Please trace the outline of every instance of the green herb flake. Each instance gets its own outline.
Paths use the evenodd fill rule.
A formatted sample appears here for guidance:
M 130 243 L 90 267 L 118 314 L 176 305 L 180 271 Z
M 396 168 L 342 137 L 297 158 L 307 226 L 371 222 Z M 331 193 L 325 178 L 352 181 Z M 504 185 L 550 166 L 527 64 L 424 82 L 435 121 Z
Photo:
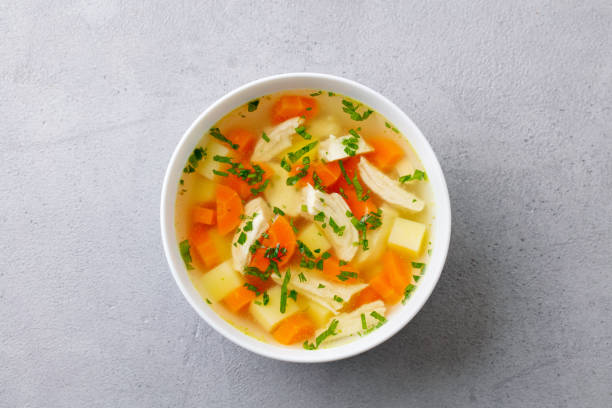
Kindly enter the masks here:
M 268 304 L 269 302 L 269 296 L 267 292 L 264 292 L 263 297 L 263 304 L 264 306 Z
M 278 215 L 283 216 L 285 215 L 284 211 L 283 211 L 279 208 L 275 206 L 273 208 L 273 213 Z
M 256 195 L 263 192 L 266 189 L 270 182 L 270 179 L 266 179 L 260 186 L 255 188 L 251 188 L 250 190 L 253 195 Z
M 243 245 L 246 241 L 247 237 L 246 233 L 242 232 L 241 232 L 239 237 L 237 241 L 238 244 Z
M 394 132 L 397 133 L 399 133 L 399 130 L 391 125 L 389 122 L 385 122 L 385 126 L 390 129 Z
M 280 166 L 285 170 L 288 172 L 292 171 L 291 170 L 291 165 L 287 162 L 285 158 L 283 157 L 280 163 Z
M 336 295 L 334 295 L 333 300 L 337 302 L 342 303 L 343 301 L 344 300 L 340 297 Z
M 213 303 L 207 298 L 205 298 L 206 303 L 210 305 L 211 304 Z
M 359 104 L 356 105 L 352 102 L 343 98 L 342 103 L 344 105 L 343 110 L 346 113 L 355 121 L 362 121 L 368 118 L 374 112 L 370 109 L 368 109 L 361 114 L 360 115 L 357 111 L 361 105 Z
M 298 126 L 300 127 L 295 128 L 295 132 L 299 135 L 304 139 L 306 140 L 310 140 L 312 137 L 313 136 L 306 132 L 306 128 L 303 126 Z
M 405 304 L 406 302 L 410 297 L 412 293 L 415 289 L 416 288 L 415 285 L 411 284 L 408 284 L 405 289 L 404 292 L 404 297 L 402 301 L 402 304 Z
M 358 274 L 354 272 L 350 271 L 341 271 L 340 274 L 336 275 L 338 279 L 342 281 L 346 281 L 351 278 L 357 278 L 358 276 Z
M 330 253 L 328 251 L 324 252 L 321 256 L 321 258 L 325 260 L 330 258 L 331 257 L 331 253 Z
M 190 245 L 188 239 L 183 241 L 179 243 L 179 248 L 181 256 L 185 264 L 187 270 L 193 270 L 194 268 L 191 263 L 192 263 L 192 258 L 190 252 Z
M 211 128 L 209 132 L 211 136 L 221 141 L 222 142 L 227 143 L 232 149 L 237 150 L 239 147 L 239 145 L 234 143 L 226 137 L 220 132 L 219 128 Z
M 270 142 L 270 140 L 266 133 L 264 132 L 262 132 L 262 136 L 261 136 L 264 141 L 268 143 Z
M 259 290 L 253 285 L 248 283 L 244 283 L 243 286 L 247 288 L 249 290 L 253 292 L 257 295 L 259 295 Z
M 320 95 L 324 92 L 320 90 L 316 92 L 310 94 L 311 97 L 315 97 Z
M 332 228 L 334 232 L 335 233 L 339 236 L 342 236 L 346 227 L 347 226 L 344 226 L 340 227 L 333 219 L 331 216 L 329 219 L 329 224 Z
M 226 177 L 229 175 L 227 172 L 219 171 L 215 169 L 213 169 L 213 173 L 219 176 Z
M 198 166 L 199 163 L 202 158 L 206 157 L 207 153 L 205 148 L 197 147 L 192 153 L 189 157 L 187 166 L 183 170 L 184 173 L 193 173 Z
M 291 278 L 291 274 L 290 270 L 287 270 L 284 277 L 281 287 L 280 307 L 280 311 L 281 313 L 285 313 L 286 309 L 288 292 L 287 293 L 287 289 L 289 282 Z
M 294 163 L 305 154 L 307 153 L 315 147 L 318 143 L 318 141 L 314 141 L 314 142 L 308 144 L 299 149 L 294 152 L 289 152 L 288 154 L 289 160 L 293 163 Z
M 260 99 L 256 99 L 249 102 L 248 101 L 247 108 L 249 112 L 253 112 L 257 109 L 260 101 L 258 100 Z
M 306 341 L 302 344 L 305 349 L 312 350 L 318 348 L 321 343 L 330 336 L 336 335 L 337 333 L 335 331 L 339 323 L 338 319 L 333 319 L 328 328 L 318 336 L 316 338 L 314 344 Z
M 319 282 L 318 287 L 319 289 L 323 288 L 327 287 L 326 286 L 320 283 Z
M 400 183 L 404 183 L 410 181 L 416 180 L 423 181 L 427 181 L 428 179 L 426 172 L 422 171 L 423 170 L 416 169 L 412 175 L 405 175 L 400 177 L 399 180 Z
M 293 290 L 291 290 L 288 295 L 288 298 L 290 298 L 294 300 L 295 301 L 297 301 L 297 297 L 298 295 L 297 291 Z
M 385 323 L 386 322 L 386 318 L 377 312 L 375 311 L 373 311 L 369 314 L 376 319 L 381 323 Z
M 308 207 L 304 204 L 302 204 L 301 207 L 301 211 L 304 212 L 308 212 Z
M 302 283 L 307 281 L 307 280 L 306 276 L 302 273 L 301 272 L 298 276 L 299 281 L 302 282 Z
M 363 330 L 367 330 L 367 325 L 366 318 L 364 313 L 361 313 L 361 318 L 362 328 Z
M 314 216 L 314 221 L 322 222 L 325 221 L 325 214 L 324 212 L 320 212 Z

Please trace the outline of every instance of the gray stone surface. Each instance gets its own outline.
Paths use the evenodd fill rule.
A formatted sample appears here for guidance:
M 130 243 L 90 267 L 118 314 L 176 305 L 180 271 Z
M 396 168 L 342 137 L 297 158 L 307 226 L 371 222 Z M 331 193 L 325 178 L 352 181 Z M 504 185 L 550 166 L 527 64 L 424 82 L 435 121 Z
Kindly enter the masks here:
M 612 399 L 612 4 L 608 1 L 461 1 L 443 2 L 217 2 L 189 1 L 172 4 L 105 1 L 99 3 L 18 1 L 0 4 L 0 169 L 0 407 L 164 407 L 168 406 L 407 407 L 611 407 Z M 304 70 L 337 74 L 360 81 L 391 98 L 412 117 L 432 143 L 446 173 L 453 206 L 454 227 L 448 262 L 436 291 L 421 313 L 399 334 L 376 349 L 350 360 L 318 365 L 289 364 L 258 357 L 231 344 L 207 326 L 186 303 L 172 279 L 161 248 L 158 213 L 162 177 L 171 154 L 182 133 L 204 108 L 228 91 L 251 80 L 272 74 Z

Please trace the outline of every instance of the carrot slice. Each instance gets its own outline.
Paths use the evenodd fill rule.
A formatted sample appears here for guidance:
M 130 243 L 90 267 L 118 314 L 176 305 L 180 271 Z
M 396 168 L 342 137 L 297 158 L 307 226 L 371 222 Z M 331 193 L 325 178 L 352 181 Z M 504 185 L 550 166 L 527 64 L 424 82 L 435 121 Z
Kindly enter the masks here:
M 223 185 L 218 185 L 216 192 L 217 227 L 220 234 L 224 235 L 232 231 L 240 224 L 242 215 L 244 210 L 240 196 L 232 189 Z
M 256 142 L 256 134 L 246 129 L 239 128 L 229 131 L 225 136 L 234 144 L 239 146 L 235 153 L 236 158 L 240 161 L 244 159 L 248 159 L 252 153 L 254 146 Z
M 359 271 L 353 266 L 349 263 L 340 266 L 339 258 L 332 256 L 331 257 L 323 261 L 323 273 L 328 280 L 338 283 L 343 284 L 356 284 L 359 276 Z
M 299 116 L 303 116 L 309 119 L 315 116 L 318 112 L 318 103 L 312 98 L 295 95 L 284 95 L 276 102 L 272 108 L 272 123 L 277 124 L 294 117 Z
M 340 177 L 341 173 L 339 163 L 336 161 L 329 163 L 317 163 L 310 165 L 307 171 L 307 175 L 299 180 L 298 185 L 302 187 L 308 184 L 315 186 L 315 177 L 312 173 L 316 173 L 317 180 L 319 184 L 326 188 L 328 188 L 335 184 Z M 295 175 L 303 168 L 304 164 L 296 164 L 290 172 L 290 175 Z
M 275 261 L 280 268 L 288 263 L 293 255 L 297 244 L 295 234 L 290 224 L 285 216 L 278 216 L 267 232 L 267 238 L 261 239 L 262 248 L 257 249 L 251 260 L 250 266 L 255 266 L 261 271 L 266 271 L 269 265 L 271 259 Z
M 373 302 L 377 300 L 382 300 L 381 296 L 370 286 L 365 288 L 355 296 L 354 309 L 366 304 Z
M 382 271 L 369 282 L 370 286 L 379 294 L 386 303 L 391 304 L 397 303 L 403 296 L 404 291 L 406 287 L 411 281 L 411 273 L 399 256 L 391 250 L 387 250 L 383 255 L 382 262 Z
M 192 218 L 194 223 L 199 223 L 209 225 L 213 225 L 216 219 L 215 216 L 215 210 L 198 205 L 193 210 L 192 214 Z
M 273 337 L 280 343 L 286 345 L 294 344 L 300 342 L 302 342 L 313 336 L 315 329 L 314 323 L 303 313 L 298 313 L 283 320 L 275 330 L 273 333 Z
M 211 238 L 207 227 L 201 224 L 195 224 L 190 232 L 189 237 L 190 246 L 194 248 L 198 257 L 208 269 L 212 268 L 218 265 L 221 261 L 214 242 Z
M 336 184 L 335 190 L 342 195 L 351 210 L 352 214 L 358 219 L 360 219 L 365 215 L 371 212 L 375 212 L 378 210 L 371 195 L 364 201 L 360 200 L 352 181 L 350 186 L 343 176 L 340 179 Z M 363 198 L 367 194 L 367 188 L 363 182 L 359 181 L 362 189 L 361 193 Z
M 222 300 L 228 309 L 234 313 L 237 313 L 245 309 L 245 307 L 256 297 L 256 293 L 244 286 L 240 286 L 231 292 Z
M 373 152 L 366 154 L 366 157 L 376 166 L 384 172 L 391 170 L 404 156 L 404 151 L 396 142 L 389 138 L 371 138 L 366 141 L 374 148 Z
M 253 171 L 255 165 L 258 165 L 264 171 L 261 182 L 249 184 L 248 181 L 234 174 L 229 174 L 225 177 L 220 177 L 220 183 L 229 187 L 238 193 L 238 195 L 244 200 L 261 193 L 254 194 L 253 192 L 258 190 L 266 181 L 271 178 L 274 173 L 271 167 L 264 163 L 256 162 L 251 163 L 253 164 L 243 163 L 243 168 L 247 170 Z

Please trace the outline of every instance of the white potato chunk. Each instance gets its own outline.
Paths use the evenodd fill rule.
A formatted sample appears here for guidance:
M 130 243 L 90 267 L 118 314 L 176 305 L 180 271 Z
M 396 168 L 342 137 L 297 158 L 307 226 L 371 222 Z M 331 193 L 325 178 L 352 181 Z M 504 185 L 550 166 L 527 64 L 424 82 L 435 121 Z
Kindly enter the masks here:
M 421 223 L 398 217 L 394 221 L 388 241 L 388 243 L 391 247 L 404 252 L 411 256 L 415 257 L 419 255 L 421 251 L 426 231 L 426 225 Z
M 226 146 L 219 143 L 214 140 L 207 145 L 206 150 L 206 156 L 201 160 L 196 169 L 199 174 L 213 181 L 216 176 L 212 170 L 221 171 L 223 163 L 218 162 L 213 160 L 215 155 L 224 156 L 230 156 L 230 149 Z
M 325 237 L 323 233 L 320 229 L 315 223 L 310 223 L 305 227 L 301 228 L 299 233 L 297 239 L 304 243 L 309 249 L 313 251 L 320 248 L 319 255 L 325 252 L 331 248 L 331 244 L 329 242 Z
M 342 131 L 341 127 L 337 119 L 332 115 L 328 115 L 323 117 L 319 117 L 309 122 L 307 129 L 307 132 L 311 134 L 314 138 L 326 138 L 330 135 L 335 134 L 340 134 Z
M 243 280 L 241 275 L 234 269 L 230 260 L 227 260 L 204 274 L 195 281 L 196 288 L 201 294 L 206 294 L 215 301 L 220 301 L 231 292 L 237 288 L 243 285 Z
M 263 294 L 262 294 L 252 301 L 249 310 L 254 319 L 267 331 L 270 332 L 284 319 L 300 311 L 300 308 L 296 302 L 291 298 L 287 298 L 286 309 L 284 313 L 281 313 L 280 309 L 281 297 L 281 286 L 276 286 L 266 291 L 269 297 L 269 301 L 265 306 L 263 303 Z

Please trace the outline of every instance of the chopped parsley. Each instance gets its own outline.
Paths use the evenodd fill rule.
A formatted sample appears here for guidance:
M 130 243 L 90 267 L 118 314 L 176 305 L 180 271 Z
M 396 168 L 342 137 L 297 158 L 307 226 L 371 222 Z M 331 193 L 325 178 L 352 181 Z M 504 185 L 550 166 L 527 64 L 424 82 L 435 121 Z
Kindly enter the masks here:
M 241 232 L 237 241 L 238 244 L 242 245 L 246 242 L 247 236 L 245 232 Z
M 301 207 L 302 212 L 308 212 L 308 207 L 304 204 L 302 204 Z
M 287 270 L 284 277 L 281 287 L 280 307 L 280 311 L 281 313 L 285 313 L 286 309 L 288 293 L 287 290 L 288 284 L 291 278 L 291 275 L 290 270 Z
M 213 303 L 207 298 L 204 300 L 208 303 L 206 304 L 210 304 L 209 305 Z
M 347 155 L 351 156 L 355 156 L 355 155 L 359 149 L 359 140 L 360 136 L 354 129 L 349 130 L 350 136 L 343 139 L 342 141 L 342 145 L 345 146 L 344 150 Z
M 291 170 L 291 165 L 287 162 L 285 158 L 283 157 L 280 163 L 280 166 L 288 172 L 292 171 Z
M 405 304 L 407 300 L 408 300 L 412 293 L 415 289 L 416 288 L 415 285 L 411 284 L 408 284 L 405 289 L 404 292 L 404 297 L 402 301 L 402 304 Z
M 219 128 L 211 128 L 209 132 L 211 136 L 221 141 L 222 142 L 227 143 L 231 148 L 235 150 L 239 148 L 239 145 L 234 143 L 226 137 L 220 132 Z
M 336 95 L 334 92 L 329 91 L 328 94 L 329 97 L 332 97 Z
M 295 128 L 295 132 L 299 135 L 304 139 L 306 140 L 310 140 L 312 137 L 313 136 L 306 132 L 306 128 L 303 126 L 298 126 L 300 127 Z
M 334 295 L 333 300 L 337 302 L 342 303 L 343 301 L 344 300 L 340 297 L 336 295 Z
M 319 289 L 323 288 L 327 287 L 326 286 L 320 283 L 319 282 L 318 287 Z
M 206 157 L 207 153 L 205 148 L 196 147 L 188 159 L 188 164 L 184 167 L 183 172 L 186 173 L 193 173 L 197 167 L 199 163 L 202 158 Z
M 346 281 L 351 278 L 357 278 L 358 276 L 359 275 L 355 272 L 349 271 L 341 271 L 340 274 L 336 275 L 338 279 L 342 281 Z
M 310 94 L 311 97 L 315 97 L 320 95 L 324 92 L 320 90 L 316 92 Z
M 358 121 L 362 121 L 368 118 L 373 112 L 371 109 L 368 109 L 361 114 L 360 115 L 357 111 L 361 105 L 359 104 L 355 105 L 350 100 L 343 99 L 342 104 L 344 105 L 343 110 L 346 113 L 350 115 L 351 119 Z
M 188 239 L 183 241 L 179 243 L 179 248 L 181 256 L 185 264 L 187 270 L 193 270 L 194 268 L 191 263 L 192 263 L 192 258 L 190 252 L 190 245 Z
M 273 208 L 273 213 L 279 215 L 283 216 L 284 215 L 286 214 L 279 208 L 275 206 Z
M 361 318 L 362 328 L 363 330 L 367 330 L 367 327 L 366 318 L 364 313 L 361 313 Z
M 257 110 L 260 101 L 258 100 L 260 99 L 256 99 L 249 102 L 248 102 L 247 106 L 248 112 L 253 112 L 253 111 Z
M 320 191 L 326 192 L 325 191 L 325 187 L 323 184 L 323 182 L 319 176 L 315 171 L 312 172 L 312 176 L 314 183 L 314 188 Z
M 363 194 L 363 189 L 358 179 L 357 173 L 356 175 L 355 173 L 353 180 L 353 185 L 354 185 L 358 200 L 366 202 L 369 198 L 369 192 L 365 194 Z
M 385 126 L 390 129 L 394 132 L 397 133 L 399 133 L 399 130 L 391 125 L 389 122 L 385 122 Z
M 264 191 L 269 184 L 270 180 L 271 179 L 266 179 L 259 187 L 251 188 L 250 190 L 253 195 L 256 195 Z
M 352 183 L 352 182 L 348 175 L 346 171 L 342 160 L 339 161 L 339 166 L 341 170 L 341 172 L 345 179 L 348 185 L 351 185 Z
M 377 312 L 375 311 L 373 311 L 369 314 L 376 319 L 381 323 L 385 323 L 386 322 L 386 318 Z
M 261 136 L 264 141 L 268 143 L 270 142 L 270 140 L 266 133 L 264 132 L 262 132 L 262 136 Z
M 294 219 L 289 219 L 289 222 L 292 229 L 294 233 L 298 233 L 298 230 L 296 226 L 294 225 L 293 220 Z
M 249 290 L 253 292 L 257 295 L 259 295 L 259 291 L 256 286 L 253 285 L 248 283 L 244 283 L 243 286 L 247 288 Z
M 302 273 L 301 272 L 298 276 L 299 281 L 302 282 L 302 283 L 307 281 L 307 280 L 306 276 Z
M 325 260 L 331 257 L 331 253 L 330 253 L 327 251 L 325 252 L 321 255 L 321 258 Z
M 320 212 L 314 216 L 314 220 L 317 221 L 321 222 L 325 221 L 325 214 L 324 212 Z
M 318 336 L 316 338 L 314 344 L 307 341 L 303 342 L 303 347 L 308 350 L 313 350 L 319 347 L 322 342 L 329 337 L 337 334 L 335 331 L 337 327 L 339 322 L 337 319 L 333 319 L 328 328 Z
M 214 174 L 224 177 L 227 177 L 229 174 L 227 172 L 219 171 L 215 169 L 212 170 Z
M 264 292 L 263 297 L 263 304 L 264 306 L 268 304 L 269 302 L 269 296 L 267 292 Z
M 294 300 L 295 301 L 297 301 L 297 295 L 298 295 L 297 291 L 293 290 L 291 290 L 288 295 L 288 298 L 290 298 Z
M 293 163 L 295 163 L 298 159 L 311 150 L 318 144 L 318 140 L 308 144 L 299 149 L 294 152 L 289 152 L 288 154 L 289 160 Z
M 347 217 L 351 218 L 351 222 L 359 232 L 360 238 L 359 242 L 355 243 L 358 245 L 361 245 L 364 251 L 369 249 L 368 244 L 370 243 L 367 239 L 367 230 L 373 230 L 379 228 L 382 224 L 381 218 L 382 214 L 382 209 L 378 208 L 377 212 L 371 212 L 363 216 L 360 220 L 353 216 L 353 214 L 349 211 L 346 212 Z
M 335 233 L 339 236 L 341 237 L 343 235 L 344 231 L 346 228 L 346 226 L 344 226 L 340 227 L 333 219 L 331 216 L 329 219 L 329 224 L 332 228 L 334 232 Z
M 423 181 L 423 180 L 427 181 L 428 179 L 426 172 L 416 169 L 412 175 L 405 175 L 400 177 L 399 180 L 400 183 L 404 183 L 408 181 L 417 180 Z
M 263 280 L 267 280 L 269 278 L 269 274 L 265 273 L 267 272 L 262 272 L 259 268 L 252 266 L 246 266 L 244 269 L 245 274 L 255 276 Z

